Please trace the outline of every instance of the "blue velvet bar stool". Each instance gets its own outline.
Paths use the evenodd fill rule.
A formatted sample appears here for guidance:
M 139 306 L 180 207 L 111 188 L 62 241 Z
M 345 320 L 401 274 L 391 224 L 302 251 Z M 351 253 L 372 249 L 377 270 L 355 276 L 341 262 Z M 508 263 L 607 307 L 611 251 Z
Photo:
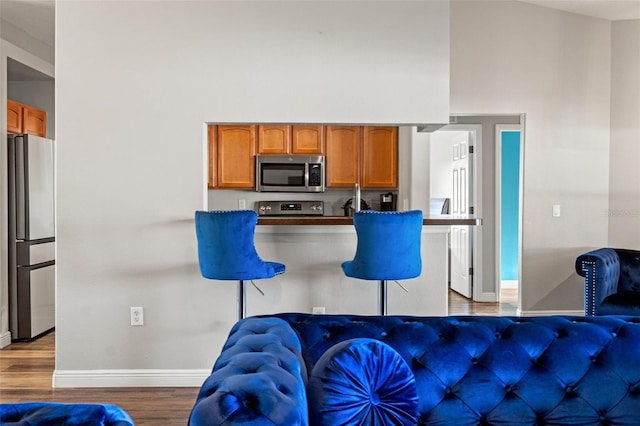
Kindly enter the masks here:
M 195 223 L 200 271 L 205 278 L 217 280 L 238 280 L 237 309 L 237 316 L 238 320 L 246 317 L 246 292 L 244 281 L 249 280 L 260 293 L 265 295 L 253 281 L 259 279 L 270 278 L 285 272 L 285 265 L 280 263 L 264 261 L 259 257 L 254 244 L 255 229 L 258 219 L 257 213 L 252 210 L 238 210 L 234 211 L 196 211 L 195 216 Z
M 357 246 L 354 260 L 342 263 L 342 268 L 346 276 L 368 280 L 377 280 L 379 286 L 378 293 L 379 311 L 380 315 L 387 315 L 387 280 L 398 280 L 414 278 L 420 275 L 422 266 L 421 253 L 421 238 L 423 219 L 422 210 L 413 210 L 404 212 L 364 210 L 353 214 L 353 221 L 357 236 Z

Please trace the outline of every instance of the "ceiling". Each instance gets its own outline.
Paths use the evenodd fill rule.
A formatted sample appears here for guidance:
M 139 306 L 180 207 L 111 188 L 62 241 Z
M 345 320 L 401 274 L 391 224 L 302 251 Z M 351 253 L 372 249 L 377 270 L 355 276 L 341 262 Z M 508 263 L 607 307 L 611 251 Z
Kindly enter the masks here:
M 32 37 L 42 42 L 51 47 L 55 45 L 55 0 L 0 0 L 0 17 L 5 21 L 21 29 L 27 33 Z
M 619 20 L 640 19 L 640 0 L 520 0 L 528 3 L 535 4 L 540 6 L 552 8 L 574 13 L 600 18 L 612 21 Z
M 55 0 L 0 0 L 0 16 L 3 21 L 27 33 L 32 37 L 53 48 L 55 47 Z M 632 19 L 640 19 L 640 0 L 519 0 L 524 2 L 574 13 L 605 19 L 610 21 Z M 29 70 L 22 68 L 18 65 L 12 64 L 14 68 L 10 70 L 17 79 L 34 79 L 34 75 L 29 75 Z

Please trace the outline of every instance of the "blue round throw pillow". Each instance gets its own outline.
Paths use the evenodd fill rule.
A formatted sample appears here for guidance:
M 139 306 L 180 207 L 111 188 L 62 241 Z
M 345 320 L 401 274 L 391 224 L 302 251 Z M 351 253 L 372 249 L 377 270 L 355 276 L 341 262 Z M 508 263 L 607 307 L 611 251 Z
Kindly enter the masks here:
M 418 400 L 416 384 L 413 373 L 401 356 L 388 345 L 375 339 L 357 338 L 338 343 L 325 352 L 313 368 L 309 380 L 308 391 L 310 422 L 313 426 L 360 425 L 413 425 L 417 423 Z

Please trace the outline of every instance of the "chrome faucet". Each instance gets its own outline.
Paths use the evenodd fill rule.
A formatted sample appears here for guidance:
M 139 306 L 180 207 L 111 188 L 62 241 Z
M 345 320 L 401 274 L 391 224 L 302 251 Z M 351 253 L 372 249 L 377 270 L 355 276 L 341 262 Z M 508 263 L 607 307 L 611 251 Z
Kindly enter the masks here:
M 354 188 L 354 196 L 352 204 L 352 208 L 353 206 L 356 213 L 360 211 L 361 201 L 361 196 L 360 187 L 358 183 L 355 183 Z

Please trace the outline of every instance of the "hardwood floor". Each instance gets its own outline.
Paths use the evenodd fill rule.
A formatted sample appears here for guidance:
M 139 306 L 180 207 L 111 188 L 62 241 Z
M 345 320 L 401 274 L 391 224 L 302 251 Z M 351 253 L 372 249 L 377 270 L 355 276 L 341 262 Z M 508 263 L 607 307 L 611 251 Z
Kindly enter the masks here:
M 54 401 L 70 403 L 106 403 L 118 405 L 130 414 L 136 425 L 186 425 L 199 388 L 52 388 L 51 384 L 53 371 L 55 367 L 54 358 L 55 333 L 50 333 L 32 342 L 16 342 L 0 351 L 0 403 L 39 401 Z M 449 296 L 449 315 L 515 315 L 517 306 L 517 289 L 505 289 L 501 296 L 501 302 L 493 303 L 475 303 L 450 290 Z
M 186 425 L 199 388 L 52 388 L 51 384 L 54 367 L 54 349 L 55 333 L 50 333 L 32 342 L 16 342 L 0 351 L 0 403 L 39 401 L 53 401 L 69 403 L 105 403 L 118 405 L 130 414 L 136 425 Z
M 450 316 L 459 315 L 487 315 L 510 316 L 515 316 L 517 312 L 517 304 L 518 292 L 517 288 L 507 288 L 501 290 L 500 302 L 488 302 L 476 303 L 460 295 L 454 291 L 449 290 L 449 294 L 448 311 Z

